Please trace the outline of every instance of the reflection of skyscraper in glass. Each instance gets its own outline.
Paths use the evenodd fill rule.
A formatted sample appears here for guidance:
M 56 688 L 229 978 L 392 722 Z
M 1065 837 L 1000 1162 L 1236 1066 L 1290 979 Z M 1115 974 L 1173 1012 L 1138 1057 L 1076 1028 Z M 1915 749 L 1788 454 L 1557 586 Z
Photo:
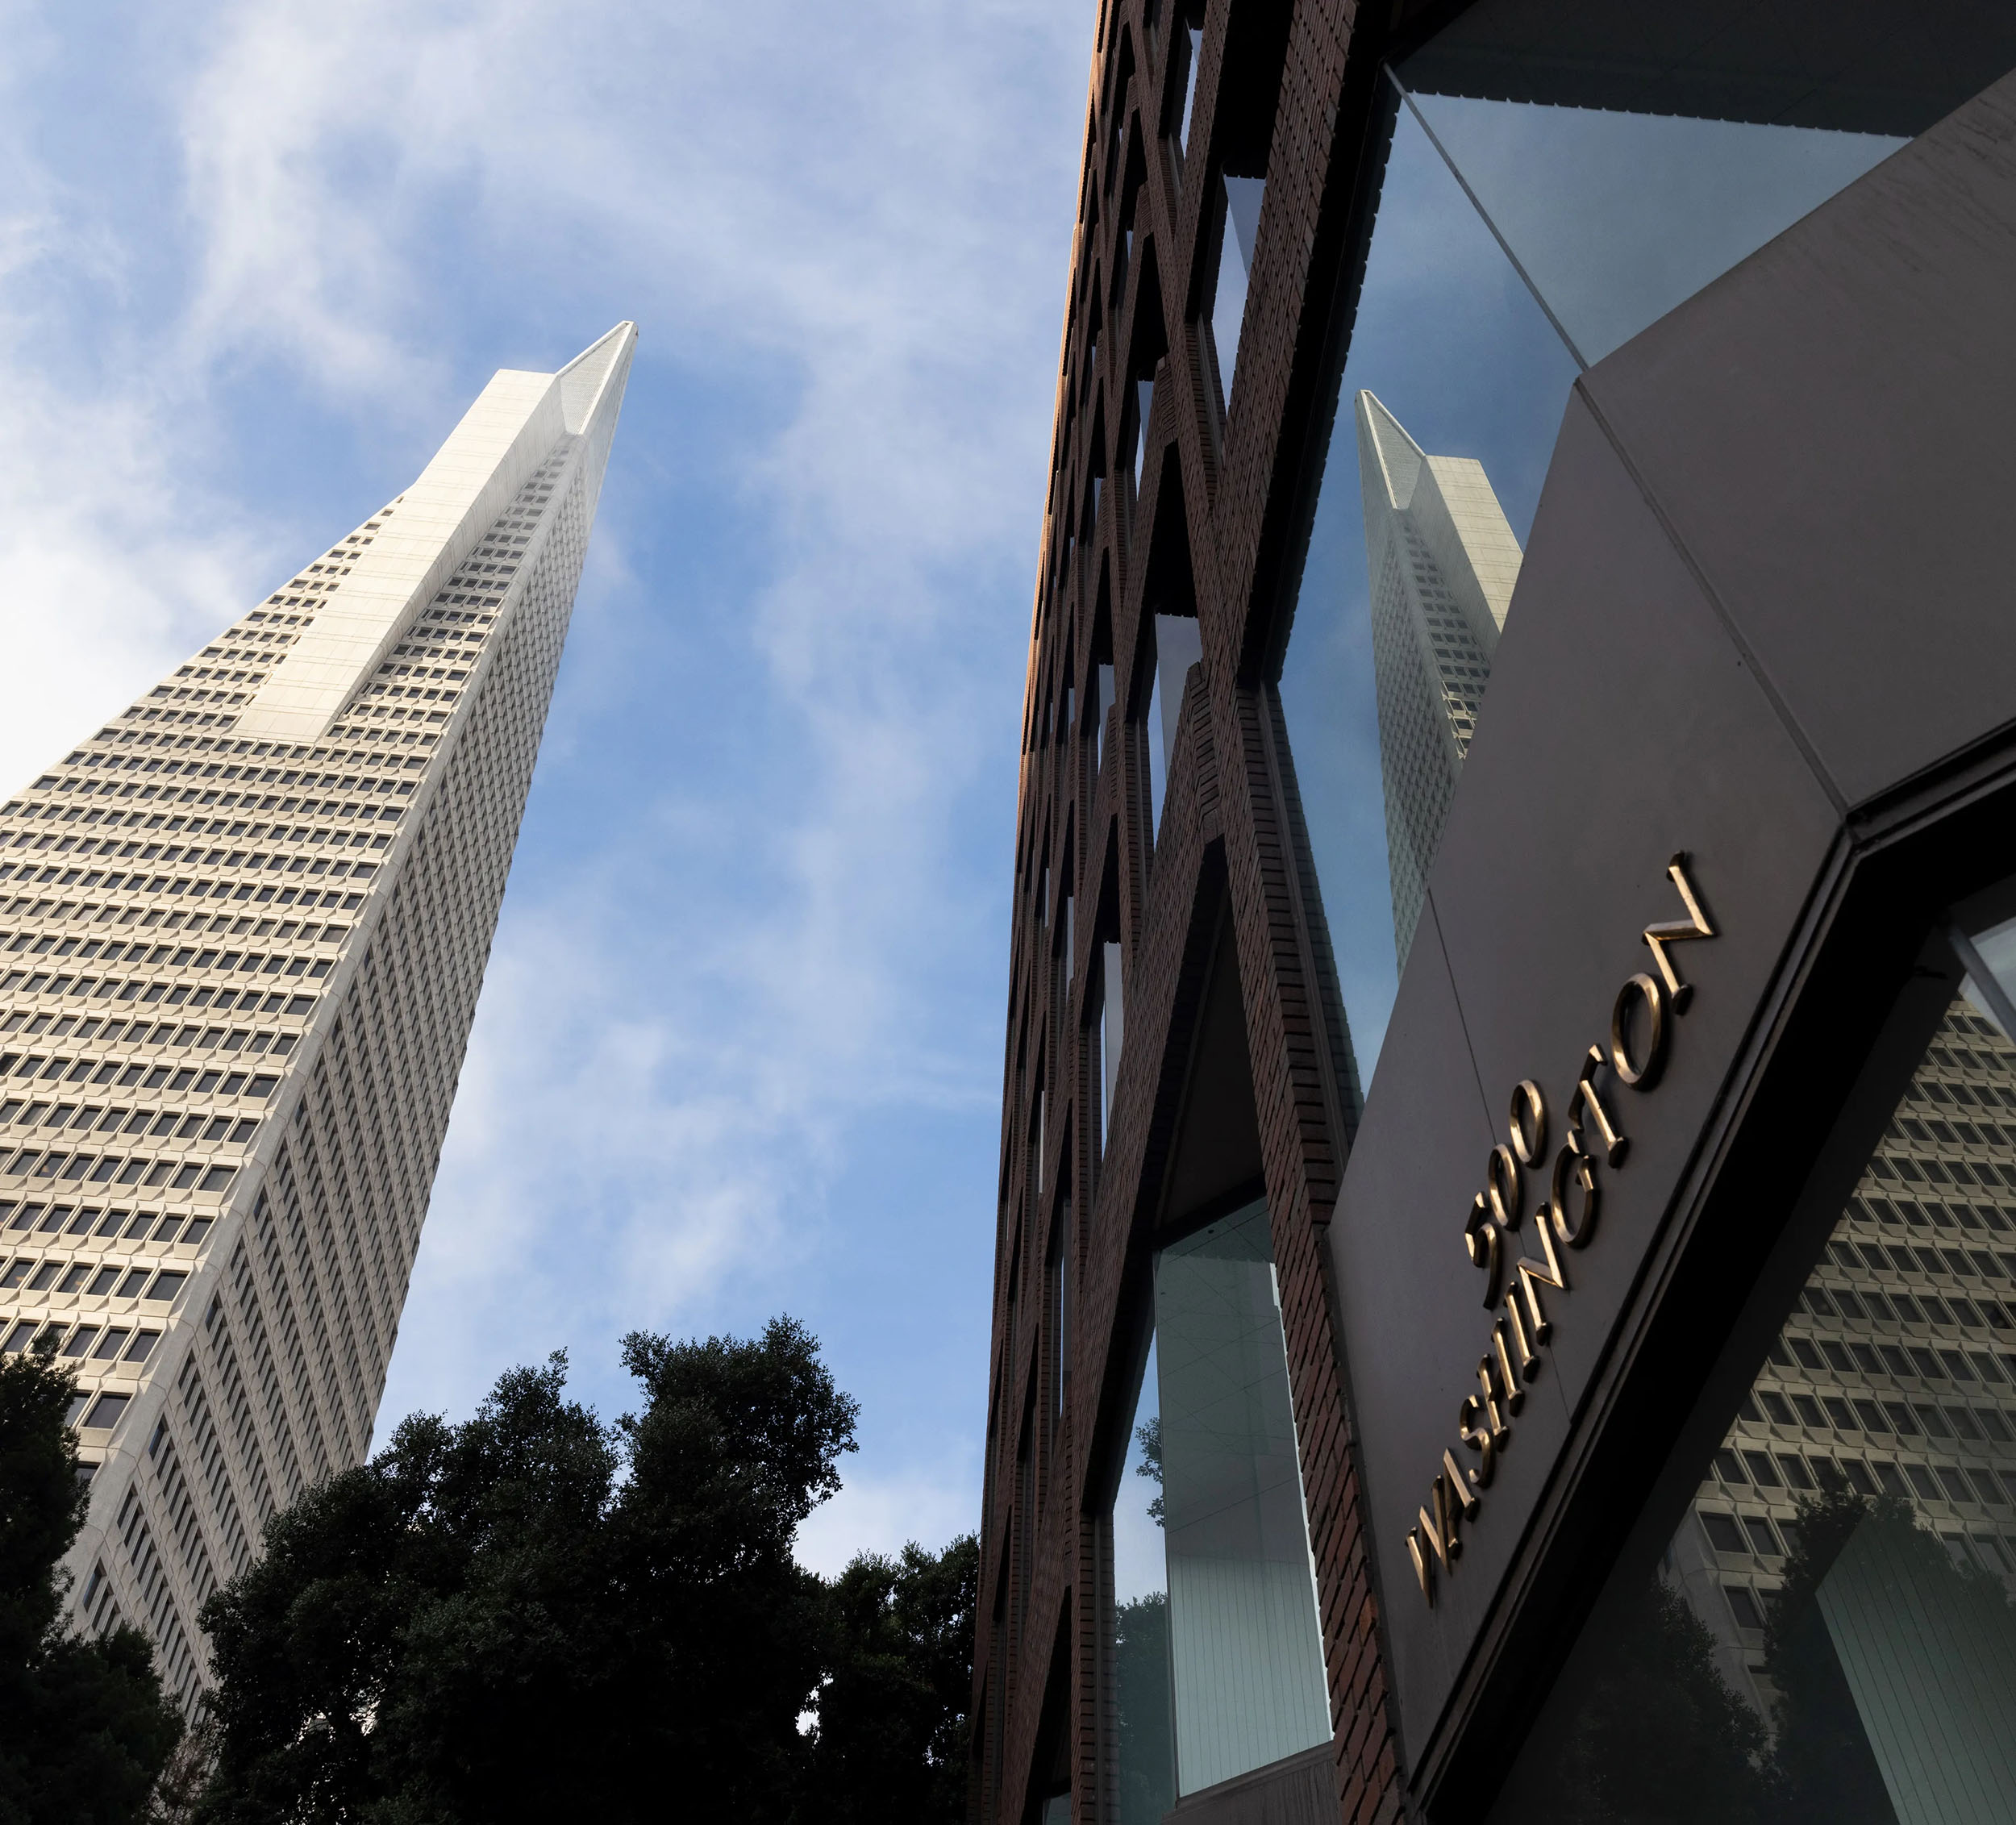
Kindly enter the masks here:
M 248 1565 L 275 1510 L 367 1452 L 580 576 L 636 335 L 625 323 L 558 373 L 498 373 L 418 480 L 0 809 L 0 945 L 10 953 L 0 992 L 0 1350 L 48 1347 L 80 1377 L 73 1419 L 91 1480 L 88 1521 L 71 1555 L 77 1612 L 93 1631 L 124 1617 L 149 1634 L 169 1690 L 190 1702 L 204 1677 L 195 1618 L 215 1586 Z
M 1481 464 L 1472 459 L 1426 455 L 1372 394 L 1360 390 L 1355 401 L 1368 567 L 1378 719 L 1397 956 L 1404 968 L 1431 864 L 1469 741 L 1522 555 Z
M 1906 1701 L 1941 1684 L 1896 1669 L 1967 1658 L 1985 1681 L 2016 1680 L 2016 1049 L 1978 981 L 1951 1003 L 1671 1541 L 1660 1573 L 1706 1629 L 1720 1677 L 1766 1723 L 1788 1729 L 1785 1679 L 1821 1635 L 1772 1648 L 1765 1627 L 1787 1589 L 1805 1528 L 1834 1518 L 1854 1530 L 1810 1598 L 1824 1623 L 1825 1665 L 1870 1743 L 1868 1778 L 1895 1792 L 1944 1779 L 2004 1792 L 2016 1754 L 1988 1727 L 1931 1752 Z M 1356 398 L 1397 951 L 1403 965 L 1522 555 L 1479 464 L 1425 454 L 1372 394 Z M 1914 1542 L 1937 1543 L 1975 1598 L 1896 1598 L 1896 1590 L 1939 1587 Z M 2006 990 L 2016 967 L 2016 923 L 1981 938 L 1980 971 Z
M 1777 1694 L 1763 1631 L 1798 1542 L 1800 1506 L 1833 1492 L 1909 1502 L 1918 1527 L 1935 1535 L 1956 1565 L 2016 1589 L 2016 1047 L 1964 996 L 1951 1002 L 1737 1417 L 1673 1542 L 1668 1569 L 1715 1637 L 1723 1677 L 1767 1715 Z M 1828 1619 L 1852 1684 L 1854 1615 Z

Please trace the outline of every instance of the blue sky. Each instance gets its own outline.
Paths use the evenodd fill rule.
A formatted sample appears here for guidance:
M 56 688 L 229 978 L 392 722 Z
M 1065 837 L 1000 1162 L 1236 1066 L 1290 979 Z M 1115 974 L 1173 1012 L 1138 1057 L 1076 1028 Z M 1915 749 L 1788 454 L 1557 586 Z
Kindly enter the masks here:
M 0 769 L 24 781 L 413 477 L 496 367 L 554 368 L 626 316 L 642 340 L 381 1418 L 468 1410 L 502 1369 L 566 1348 L 578 1393 L 612 1414 L 631 1398 L 614 1352 L 625 1330 L 747 1332 L 787 1310 L 813 1327 L 864 1417 L 845 1490 L 806 1530 L 807 1561 L 834 1569 L 859 1548 L 940 1542 L 978 1518 L 1018 731 L 1094 4 L 615 5 L 604 0 L 0 4 L 0 643 L 15 681 Z M 1389 173 L 1282 686 L 1362 1072 L 1370 1079 L 1394 983 L 1350 392 L 1369 385 L 1431 451 L 1481 457 L 1525 535 L 1573 365 L 1419 130 L 1403 123 Z M 1741 246 L 1668 274 L 1666 246 L 1727 216 L 1716 198 L 1772 194 L 1738 239 L 1752 245 L 1881 153 L 1769 131 L 1517 109 L 1467 120 L 1443 105 L 1436 119 L 1481 171 L 1493 159 L 1566 208 L 1535 224 L 1499 199 L 1503 228 L 1568 302 L 1663 310 Z M 1666 227 L 1625 233 L 1653 197 Z
M 467 1410 L 502 1369 L 566 1348 L 578 1392 L 611 1413 L 630 1398 L 614 1345 L 627 1328 L 746 1332 L 783 1310 L 812 1325 L 864 1416 L 846 1490 L 806 1530 L 805 1556 L 830 1569 L 860 1547 L 940 1541 L 977 1519 L 1017 733 L 1093 9 L 1072 4 L 581 4 L 0 5 L 0 381 L 10 403 L 0 460 L 0 634 L 24 710 L 0 731 L 3 770 L 23 781 L 414 475 L 494 368 L 553 369 L 624 316 L 642 340 L 381 1415 Z

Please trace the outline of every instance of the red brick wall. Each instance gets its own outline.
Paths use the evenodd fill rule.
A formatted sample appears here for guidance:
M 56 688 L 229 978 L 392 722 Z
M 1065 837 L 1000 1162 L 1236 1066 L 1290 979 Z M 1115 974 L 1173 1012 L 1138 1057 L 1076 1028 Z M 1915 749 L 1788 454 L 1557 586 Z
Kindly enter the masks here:
M 1029 664 L 1006 1053 L 977 1703 L 985 1705 L 973 1780 L 977 1821 L 1020 1823 L 1060 1771 L 1068 1771 L 1079 1825 L 1111 1818 L 1113 1702 L 1105 1644 L 1109 1530 L 1088 1494 L 1124 1448 L 1132 1401 L 1131 1358 L 1144 1318 L 1148 1239 L 1173 1146 L 1185 1060 L 1228 896 L 1279 1272 L 1329 1674 L 1339 1819 L 1389 1818 L 1401 1810 L 1398 1760 L 1322 1240 L 1355 1119 L 1354 1090 L 1317 986 L 1303 847 L 1295 840 L 1283 736 L 1266 672 L 1283 609 L 1277 599 L 1311 446 L 1326 425 L 1328 341 L 1377 82 L 1377 49 L 1349 4 L 1209 0 L 1185 173 L 1157 129 L 1171 88 L 1174 0 L 1151 38 L 1140 0 L 1107 0 L 1091 69 L 1080 226 L 1073 244 L 1053 459 Z M 1286 35 L 1232 412 L 1224 424 L 1198 321 L 1214 261 L 1209 160 L 1254 87 L 1220 95 L 1229 33 L 1265 35 L 1285 13 Z M 1179 502 L 1205 655 L 1186 696 L 1159 848 L 1150 843 L 1144 690 L 1132 695 L 1143 641 L 1149 535 Z M 1042 1420 L 1053 1401 L 1043 1265 L 1056 1197 L 1068 1188 L 1074 1215 L 1072 1368 L 1062 1425 L 1019 1499 L 1016 1455 L 1025 1411 Z M 1127 947 L 1126 1044 L 1103 1163 L 1096 1160 L 1098 1045 L 1085 1044 L 1084 998 L 1098 951 L 1101 883 L 1113 882 L 1114 933 Z M 1088 398 L 1084 365 L 1093 318 L 1090 272 L 1108 287 L 1119 198 L 1104 193 L 1112 136 L 1139 112 L 1150 149 L 1125 296 L 1106 308 Z M 1168 353 L 1158 375 L 1139 499 L 1123 477 L 1127 366 L 1152 245 Z M 1079 728 L 1048 738 L 1051 706 L 1068 675 L 1083 707 L 1103 577 L 1119 701 L 1098 779 Z M 1047 843 L 1054 902 L 1067 830 L 1073 845 L 1077 917 L 1069 994 L 1053 981 L 1055 927 L 1037 906 Z M 1098 457 L 1089 444 L 1094 423 L 1104 425 L 1106 488 L 1094 535 L 1058 564 Z M 1038 1057 L 1048 1090 L 1041 1206 L 1030 1172 Z M 1119 86 L 1123 42 L 1132 45 L 1132 76 Z

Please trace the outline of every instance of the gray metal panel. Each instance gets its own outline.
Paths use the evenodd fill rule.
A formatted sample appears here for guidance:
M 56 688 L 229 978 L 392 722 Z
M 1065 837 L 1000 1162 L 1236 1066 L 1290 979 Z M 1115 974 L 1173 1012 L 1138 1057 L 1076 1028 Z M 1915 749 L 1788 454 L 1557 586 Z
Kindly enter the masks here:
M 1462 1214 L 1477 1187 L 1477 1168 L 1496 1132 L 1476 1076 L 1432 913 L 1418 927 L 1328 1235 L 1356 1410 L 1360 1473 L 1367 1493 L 1404 1722 L 1431 1719 L 1456 1675 L 1489 1596 L 1493 1573 L 1449 1581 L 1440 1609 L 1429 1617 L 1416 1589 L 1403 1539 L 1464 1397 L 1477 1388 L 1472 1370 L 1487 1327 L 1461 1242 Z M 1497 1485 L 1506 1518 L 1531 1506 L 1549 1447 L 1507 1455 Z M 1566 1417 L 1551 1385 L 1536 1404 L 1555 1407 L 1554 1446 L 1564 1434 Z
M 2016 654 L 2006 576 L 2016 387 L 2006 299 L 2016 294 L 2016 84 L 2002 84 L 1591 372 L 1565 417 L 1478 731 L 1429 885 L 1435 941 L 1410 960 L 1331 1231 L 1364 1477 L 1406 1749 L 1417 1769 L 1445 1753 L 1452 1696 L 1474 1697 L 1477 1642 L 1505 1622 L 1507 1575 L 1526 1580 L 1560 1511 L 1552 1483 L 1572 1406 L 1600 1378 L 1606 1399 L 1651 1297 L 1640 1281 L 1666 1216 L 1705 1193 L 1704 1139 L 1740 1106 L 1761 1063 L 1753 1027 L 1806 957 L 1794 937 L 1842 840 L 1846 814 L 2009 726 L 2016 712 Z M 1631 1154 L 1606 1177 L 1601 1231 L 1569 1260 L 1572 1290 L 1549 1295 L 1556 1331 L 1500 1471 L 1432 1612 L 1421 1602 L 1404 1544 L 1489 1331 L 1460 1228 L 1519 1077 L 1543 1084 L 1560 1140 L 1562 1105 L 1584 1048 L 1606 1037 L 1618 985 L 1650 963 L 1641 928 L 1681 913 L 1663 865 L 1684 848 L 1720 935 L 1674 953 L 1696 993 L 1656 1091 L 1610 1090 Z M 1782 1219 L 1781 1201 L 1756 1213 L 1760 1228 Z
M 1412 1752 L 1442 1712 L 1568 1435 L 1568 1419 L 1610 1340 L 1702 1123 L 1708 1119 L 1836 831 L 1831 803 L 1611 448 L 1578 399 L 1564 421 L 1475 744 L 1430 881 L 1431 911 L 1405 976 L 1331 1233 L 1402 1715 Z M 1647 923 L 1682 916 L 1665 865 L 1684 848 L 1719 935 L 1672 952 L 1696 994 L 1676 1027 L 1664 1078 L 1643 1094 L 1599 1079 L 1631 1151 L 1605 1175 L 1598 1232 L 1585 1250 L 1565 1251 L 1571 1291 L 1547 1295 L 1555 1336 L 1457 1567 L 1430 1610 L 1416 1588 L 1405 1543 L 1491 1335 L 1481 1273 L 1464 1256 L 1462 1226 L 1520 1079 L 1535 1077 L 1546 1094 L 1556 1146 L 1580 1064 L 1590 1044 L 1607 1041 L 1612 1002 L 1626 979 L 1652 964 L 1640 935 Z M 1530 1255 L 1540 1177 L 1527 1174 L 1522 1233 Z
M 1579 398 L 1571 400 L 1464 782 L 1453 807 L 1429 887 L 1473 1057 L 1500 1143 L 1515 1084 L 1536 1079 L 1554 1115 L 1552 1143 L 1588 1048 L 1608 1044 L 1613 1002 L 1631 975 L 1655 969 L 1643 928 L 1685 916 L 1666 865 L 1683 848 L 1718 936 L 1672 948 L 1673 966 L 1697 990 L 1674 1025 L 1670 1063 L 1656 1087 L 1636 1092 L 1602 1074 L 1606 1102 L 1631 1144 L 1624 1162 L 1608 1175 L 1598 1238 L 1569 1256 L 1573 1290 L 1564 1297 L 1547 1369 L 1579 1406 L 1614 1319 L 1834 840 L 1837 821 L 1827 797 Z M 1544 1189 L 1527 1174 L 1528 1217 Z M 1472 1190 L 1483 1187 L 1485 1160 L 1472 1160 Z M 1481 1281 L 1452 1245 L 1453 1269 Z
M 1593 369 L 1584 385 L 1846 802 L 1858 805 L 2008 723 L 2016 708 L 2016 648 L 2010 590 L 2010 427 L 2016 423 L 2016 363 L 2007 360 L 2016 288 L 2016 78 L 2005 78 Z

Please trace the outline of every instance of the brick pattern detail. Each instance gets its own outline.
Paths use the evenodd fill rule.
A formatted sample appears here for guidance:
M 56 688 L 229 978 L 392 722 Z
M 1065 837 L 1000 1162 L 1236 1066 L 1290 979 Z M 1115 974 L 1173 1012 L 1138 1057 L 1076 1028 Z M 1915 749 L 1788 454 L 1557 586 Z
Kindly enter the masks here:
M 1114 1818 L 1114 1700 L 1103 1635 L 1112 1579 L 1110 1523 L 1098 1492 L 1127 1440 L 1132 1364 L 1148 1297 L 1148 1254 L 1207 977 L 1228 906 L 1246 1017 L 1315 1556 L 1332 1712 L 1338 1817 L 1355 1823 L 1400 1815 L 1401 1771 L 1322 1238 L 1356 1119 L 1357 1081 L 1343 1022 L 1321 985 L 1331 968 L 1279 715 L 1263 659 L 1277 640 L 1279 580 L 1310 444 L 1327 432 L 1330 330 L 1377 88 L 1378 48 L 1350 6 L 1300 0 L 1207 0 L 1187 156 L 1164 131 L 1182 113 L 1181 6 L 1164 0 L 1152 29 L 1142 0 L 1108 0 L 1095 44 L 1025 708 L 1004 1090 L 972 1788 L 975 1825 L 1022 1825 L 1067 1773 L 1079 1825 Z M 1266 184 L 1229 419 L 1206 325 L 1216 255 L 1214 152 L 1253 95 L 1252 44 L 1283 43 Z M 1204 656 L 1185 688 L 1160 832 L 1152 828 L 1149 770 L 1161 757 L 1146 719 L 1154 614 L 1197 612 Z M 1126 1042 L 1100 1157 L 1096 1007 L 1086 1000 L 1104 941 L 1124 946 Z M 1060 1390 L 1048 1250 L 1068 1196 L 1072 1291 L 1068 1382 Z M 1138 490 L 1129 406 L 1149 360 L 1160 350 Z M 1111 292 L 1131 167 L 1144 154 L 1124 287 Z M 1111 664 L 1117 700 L 1098 744 L 1087 702 L 1099 664 Z M 1220 73 L 1235 37 L 1246 78 L 1221 96 Z M 1188 578 L 1170 569 L 1168 528 L 1180 531 Z

